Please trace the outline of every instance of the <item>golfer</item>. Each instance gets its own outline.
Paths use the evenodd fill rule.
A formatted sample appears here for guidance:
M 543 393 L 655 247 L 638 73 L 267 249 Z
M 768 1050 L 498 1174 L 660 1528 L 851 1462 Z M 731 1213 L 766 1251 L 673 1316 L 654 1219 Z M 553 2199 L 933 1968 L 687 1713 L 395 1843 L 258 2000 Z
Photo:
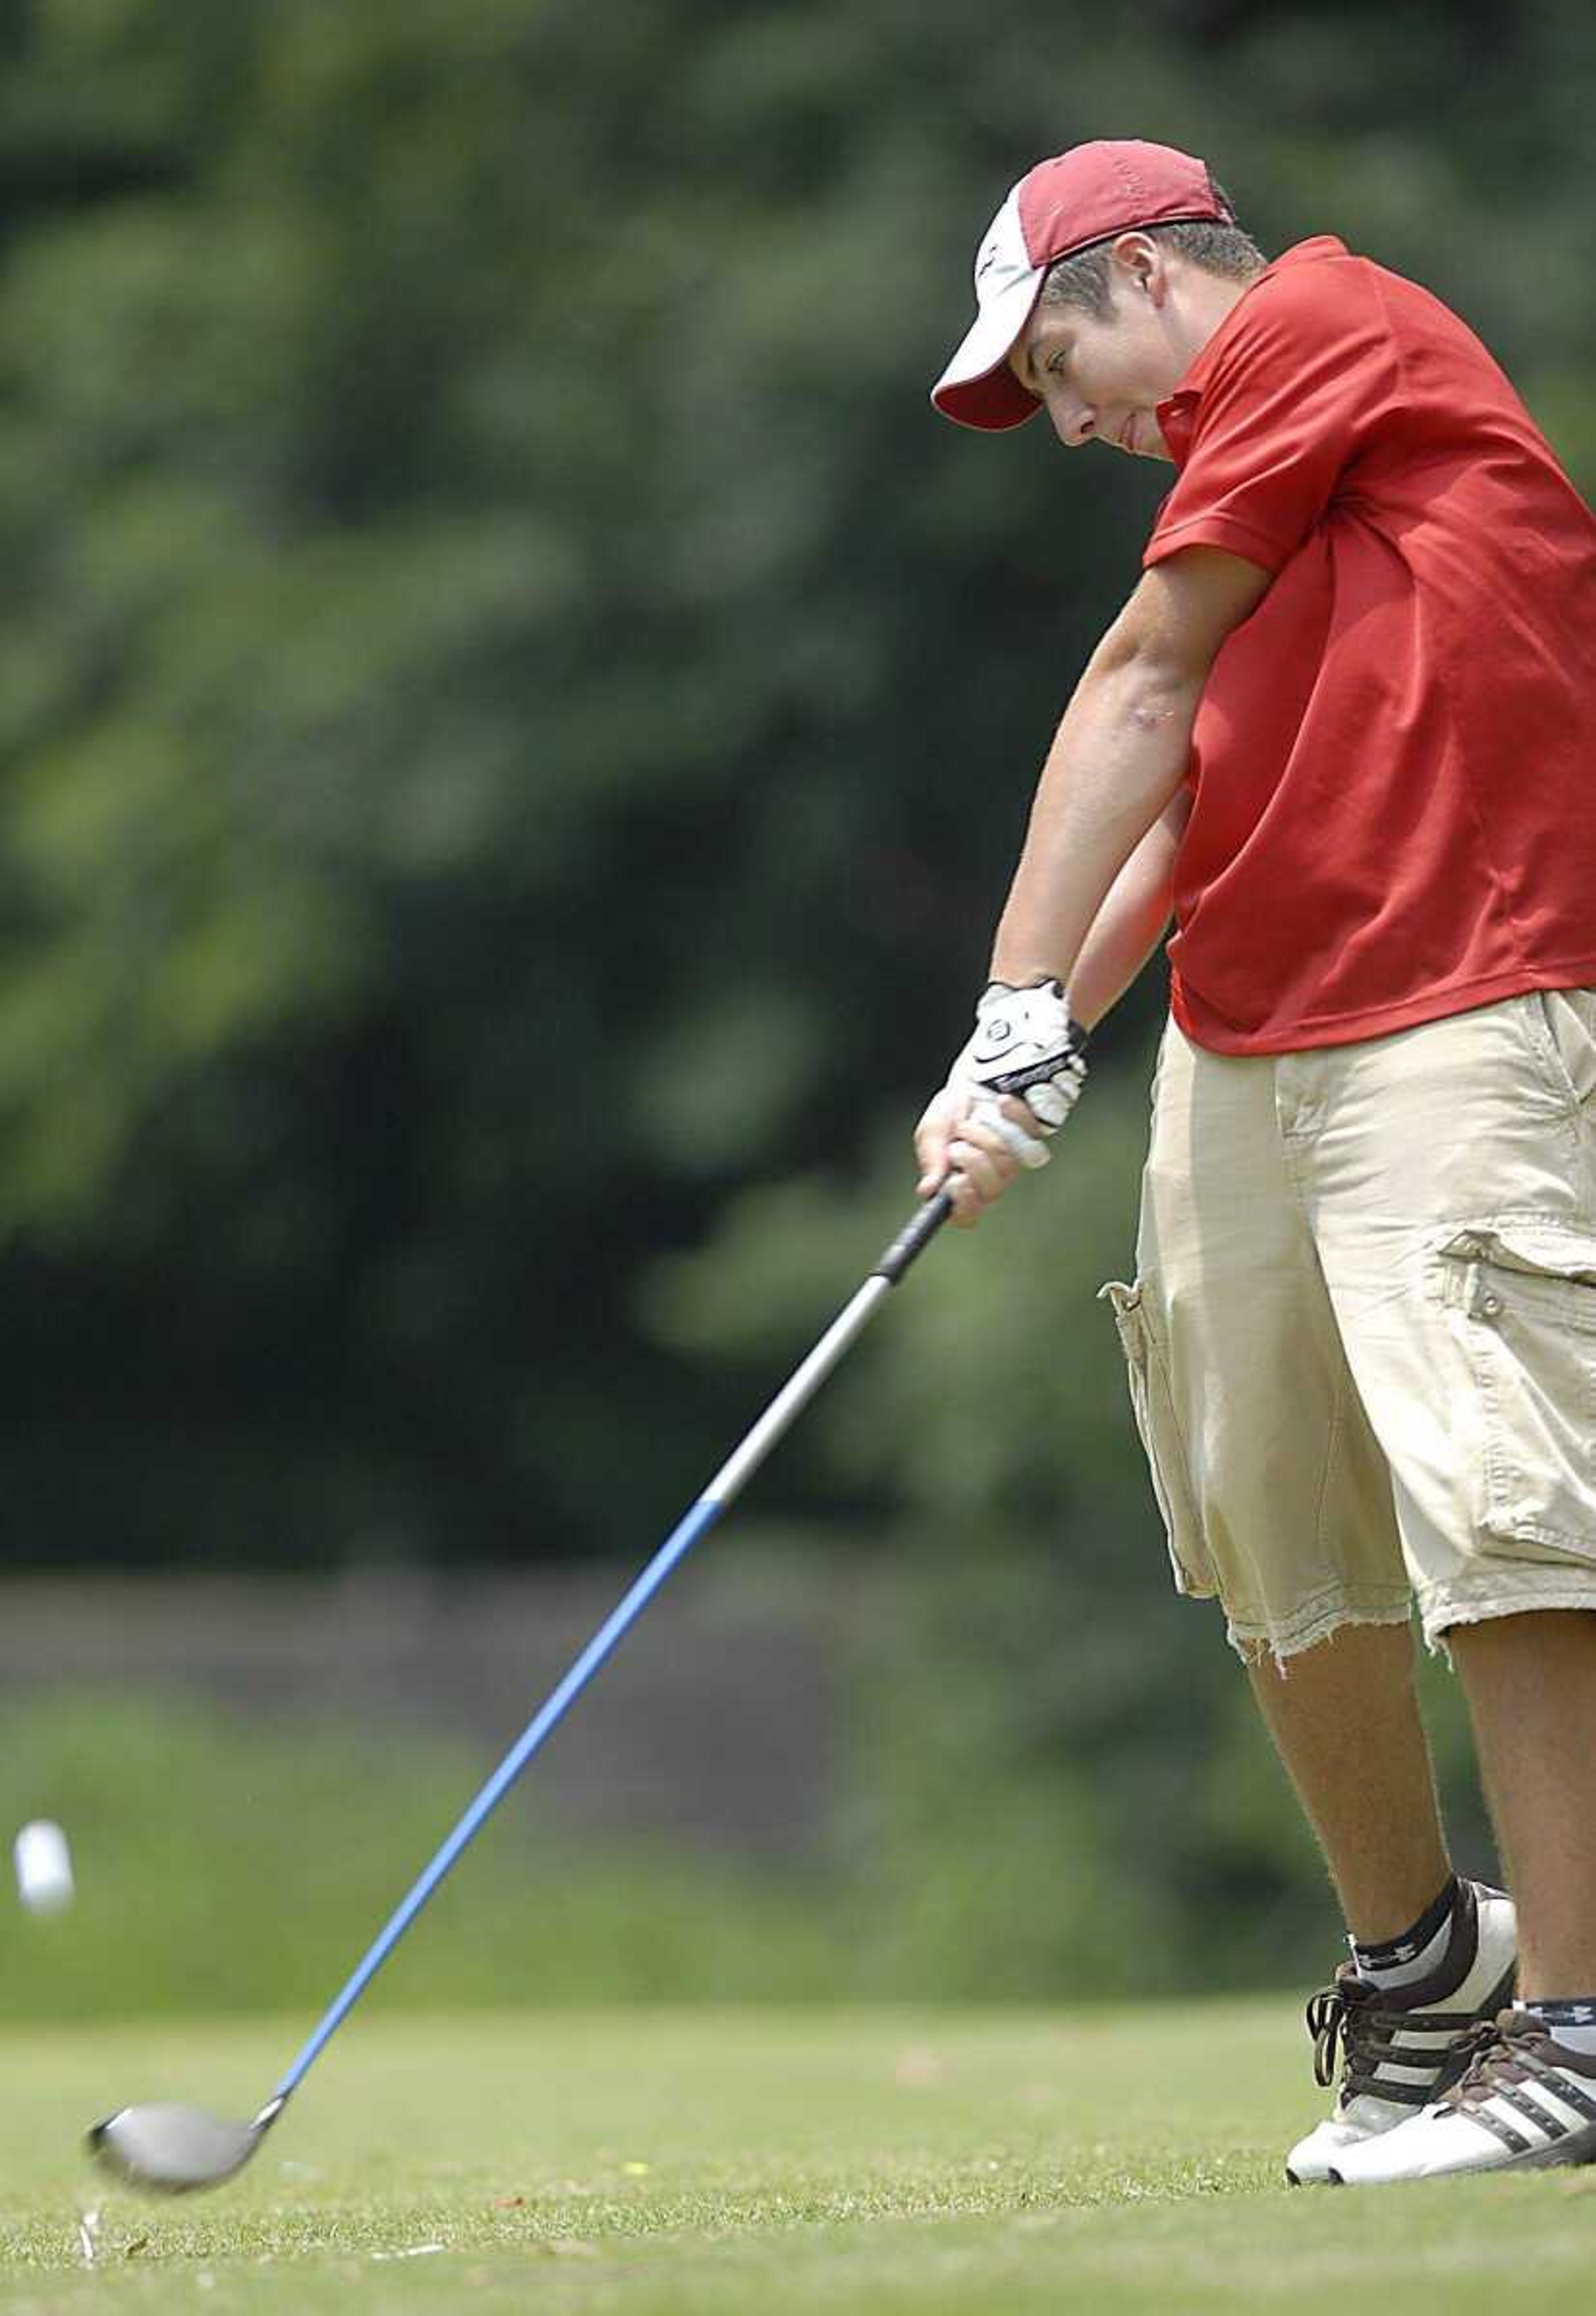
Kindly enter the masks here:
M 1012 190 L 978 252 L 976 321 L 932 394 L 939 411 L 973 429 L 1008 429 L 1043 413 L 1060 440 L 1172 466 L 1136 589 L 1091 657 L 1049 749 L 971 1038 L 916 1131 L 923 1192 L 947 1179 L 958 1224 L 974 1224 L 1065 1119 L 1084 1071 L 1083 1039 L 1175 923 L 1133 1284 L 1107 1286 L 1181 1591 L 1217 1599 L 1274 1741 L 1325 1853 L 1351 1956 L 1308 2007 L 1319 2082 L 1337 2085 L 1333 2111 L 1286 2157 L 1294 2181 L 1364 2183 L 1596 2160 L 1596 524 L 1494 361 L 1437 298 L 1324 235 L 1266 263 L 1201 161 L 1146 142 L 1097 142 L 1039 164 Z M 1412 1610 L 1461 1677 L 1512 1896 L 1458 1878 L 1449 1862 L 1413 1680 Z

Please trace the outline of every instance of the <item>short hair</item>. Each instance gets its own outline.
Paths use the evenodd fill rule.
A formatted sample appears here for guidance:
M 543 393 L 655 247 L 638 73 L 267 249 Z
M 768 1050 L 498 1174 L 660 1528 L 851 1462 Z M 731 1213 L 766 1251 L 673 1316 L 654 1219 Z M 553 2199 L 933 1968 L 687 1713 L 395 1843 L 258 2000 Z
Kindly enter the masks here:
M 1255 242 L 1238 224 L 1202 218 L 1121 230 L 1143 230 L 1153 239 L 1163 242 L 1207 272 L 1228 280 L 1248 281 L 1263 269 L 1267 262 Z M 1045 274 L 1039 304 L 1065 305 L 1083 310 L 1094 319 L 1105 320 L 1112 314 L 1111 248 L 1119 233 L 1056 262 Z M 1216 185 L 1220 200 L 1228 207 L 1228 197 Z

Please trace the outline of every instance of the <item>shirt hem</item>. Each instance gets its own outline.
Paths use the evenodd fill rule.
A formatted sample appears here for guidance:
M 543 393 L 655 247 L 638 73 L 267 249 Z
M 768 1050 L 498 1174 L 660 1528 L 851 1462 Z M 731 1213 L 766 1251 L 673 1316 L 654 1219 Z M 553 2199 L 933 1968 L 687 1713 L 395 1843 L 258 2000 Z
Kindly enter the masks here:
M 1536 991 L 1596 986 L 1596 952 L 1572 960 L 1532 968 L 1520 967 L 1350 1014 L 1318 1017 L 1249 1032 L 1197 1019 L 1189 1003 L 1178 970 L 1171 966 L 1171 1011 L 1181 1030 L 1193 1043 L 1210 1051 L 1235 1055 L 1284 1053 L 1360 1042 Z

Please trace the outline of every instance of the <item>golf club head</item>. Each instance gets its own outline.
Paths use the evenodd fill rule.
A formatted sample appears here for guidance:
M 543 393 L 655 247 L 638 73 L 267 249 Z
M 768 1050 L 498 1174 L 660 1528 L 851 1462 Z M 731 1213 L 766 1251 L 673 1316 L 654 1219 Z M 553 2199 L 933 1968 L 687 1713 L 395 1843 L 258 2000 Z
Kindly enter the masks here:
M 174 2104 L 152 2104 L 126 2107 L 93 2127 L 86 2137 L 92 2156 L 124 2183 L 147 2191 L 176 2194 L 203 2190 L 233 2177 L 249 2160 L 283 2102 L 276 2099 L 249 2124 L 222 2120 L 196 2108 Z

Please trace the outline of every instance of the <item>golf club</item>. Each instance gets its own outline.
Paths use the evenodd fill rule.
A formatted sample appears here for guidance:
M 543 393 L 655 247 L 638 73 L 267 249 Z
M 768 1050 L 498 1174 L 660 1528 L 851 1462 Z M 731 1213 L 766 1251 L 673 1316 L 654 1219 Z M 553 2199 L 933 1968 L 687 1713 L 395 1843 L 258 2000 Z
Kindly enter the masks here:
M 325 2044 L 454 1864 L 573 1701 L 686 1553 L 713 1526 L 853 1342 L 882 1300 L 950 1216 L 952 1201 L 944 1189 L 923 1204 L 885 1251 L 869 1274 L 702 1493 L 550 1695 L 400 1903 L 253 2122 L 225 2121 L 197 2108 L 168 2103 L 122 2107 L 89 2131 L 90 2152 L 123 2182 L 148 2190 L 175 2194 L 208 2188 L 236 2174 L 247 2163 Z

